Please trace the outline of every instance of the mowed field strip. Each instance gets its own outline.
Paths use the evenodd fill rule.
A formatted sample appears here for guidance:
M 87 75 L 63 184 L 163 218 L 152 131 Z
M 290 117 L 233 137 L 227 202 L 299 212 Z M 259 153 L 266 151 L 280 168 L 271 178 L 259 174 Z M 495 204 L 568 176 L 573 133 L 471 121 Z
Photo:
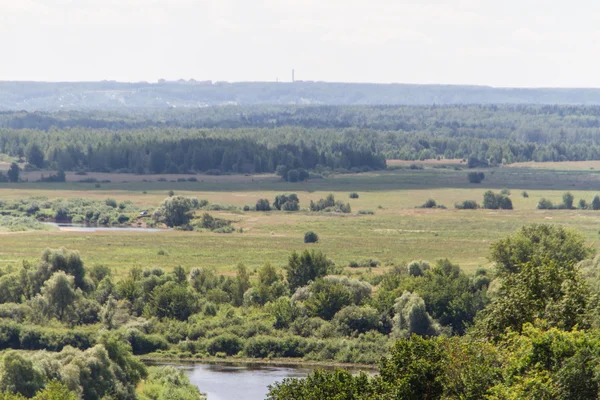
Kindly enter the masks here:
M 302 208 L 307 208 L 310 200 L 317 200 L 332 192 L 338 199 L 351 204 L 353 214 L 346 215 L 305 212 L 232 212 L 210 211 L 212 215 L 232 220 L 238 232 L 230 234 L 167 231 L 155 233 L 120 232 L 39 232 L 8 234 L 0 236 L 0 264 L 6 264 L 37 259 L 44 249 L 63 247 L 80 251 L 86 263 L 108 265 L 119 275 L 124 275 L 133 266 L 149 267 L 158 266 L 169 269 L 181 264 L 184 268 L 209 267 L 225 274 L 232 273 L 239 262 L 253 269 L 268 261 L 277 266 L 283 266 L 292 250 L 314 249 L 323 251 L 339 265 L 371 258 L 380 261 L 382 265 L 373 271 L 384 271 L 391 266 L 417 259 L 434 260 L 447 257 L 469 272 L 488 264 L 489 245 L 528 223 L 558 223 L 582 231 L 591 245 L 600 246 L 600 211 L 582 210 L 535 210 L 539 198 L 546 197 L 558 205 L 565 190 L 528 190 L 528 198 L 521 197 L 522 190 L 513 187 L 511 197 L 515 210 L 509 211 L 481 210 L 454 210 L 454 202 L 474 199 L 480 204 L 487 187 L 473 184 L 471 188 L 406 189 L 371 191 L 354 190 L 357 185 L 348 185 L 348 190 L 340 191 L 336 184 L 332 187 L 339 190 L 307 192 L 297 190 Z M 159 204 L 167 195 L 166 191 L 96 190 L 56 190 L 41 189 L 25 185 L 22 189 L 0 188 L 0 199 L 37 196 L 62 197 L 114 198 L 118 201 L 131 200 L 143 207 L 151 209 Z M 242 206 L 255 204 L 260 197 L 272 200 L 279 193 L 292 192 L 286 184 L 279 183 L 280 191 L 197 191 L 175 190 L 176 194 L 206 199 L 212 203 Z M 317 232 L 321 239 L 318 244 L 310 245 L 303 244 L 303 234 L 310 230 Z M 415 208 L 430 198 L 449 208 L 445 210 Z M 597 192 L 570 190 L 577 202 L 582 197 L 589 203 Z M 356 215 L 359 210 L 373 210 L 375 215 Z M 349 199 L 348 194 L 353 191 L 359 192 L 360 199 Z M 167 254 L 158 255 L 161 249 Z

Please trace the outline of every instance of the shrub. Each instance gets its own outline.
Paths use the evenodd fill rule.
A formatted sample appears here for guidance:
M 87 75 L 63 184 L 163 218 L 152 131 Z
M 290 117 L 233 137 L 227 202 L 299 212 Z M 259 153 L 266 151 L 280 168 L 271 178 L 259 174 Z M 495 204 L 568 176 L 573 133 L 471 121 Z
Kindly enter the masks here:
M 343 334 L 349 336 L 357 336 L 357 335 L 368 331 L 377 329 L 379 325 L 379 312 L 375 309 L 369 306 L 360 307 L 355 305 L 351 305 L 342 309 L 334 315 L 333 320 Z
M 529 196 L 527 192 L 525 191 L 522 192 L 522 197 L 524 198 L 528 198 Z
M 270 211 L 271 209 L 271 207 L 269 201 L 266 199 L 261 199 L 257 201 L 256 206 L 256 211 Z
M 506 188 L 505 188 L 501 190 L 500 193 L 501 194 L 506 196 L 510 196 L 511 194 L 510 190 Z
M 211 355 L 215 355 L 218 353 L 224 353 L 229 356 L 235 355 L 241 351 L 243 347 L 243 343 L 242 339 L 235 335 L 230 333 L 227 333 L 216 337 L 212 339 L 207 348 L 207 350 Z
M 246 205 L 243 207 L 243 211 L 247 212 L 250 211 L 250 206 Z
M 468 175 L 468 181 L 471 183 L 479 184 L 480 183 L 484 180 L 485 176 L 483 172 L 469 172 Z
M 426 271 L 430 269 L 430 265 L 428 262 L 424 261 L 412 261 L 412 262 L 408 264 L 407 268 L 409 276 L 422 276 L 424 275 Z
M 311 231 L 307 232 L 306 232 L 304 236 L 304 243 L 315 243 L 319 241 L 319 237 L 318 236 L 315 232 Z
M 545 198 L 543 198 L 538 202 L 537 209 L 544 210 L 550 210 L 555 208 L 552 202 L 549 200 Z
M 321 199 L 316 203 L 311 200 L 310 205 L 310 210 L 314 212 L 317 211 L 336 212 L 347 213 L 351 213 L 351 208 L 349 203 L 345 204 L 340 201 L 335 201 L 334 194 L 329 194 L 326 199 Z
M 357 199 L 359 198 L 359 194 L 355 192 L 349 194 L 349 198 L 353 199 Z
M 466 200 L 461 203 L 456 203 L 455 206 L 456 209 L 477 209 L 480 207 L 479 206 L 476 201 L 470 200 Z
M 510 210 L 513 209 L 512 201 L 506 195 L 500 194 L 495 194 L 490 190 L 485 192 L 483 202 L 483 208 L 488 209 L 506 209 Z
M 291 194 L 281 194 L 276 196 L 273 202 L 273 207 L 278 210 L 291 211 L 299 211 L 299 199 L 296 193 Z
M 109 198 L 105 200 L 105 204 L 110 207 L 115 208 L 117 208 L 117 201 L 115 199 Z
M 302 349 L 305 345 L 306 339 L 290 336 L 281 337 L 259 336 L 255 336 L 247 341 L 244 347 L 244 353 L 247 357 L 254 358 L 281 357 L 287 357 L 292 358 L 305 356 Z
M 433 199 L 429 199 L 419 208 L 436 208 L 437 206 L 437 204 L 435 200 Z
M 373 215 L 376 213 L 372 210 L 359 210 L 358 213 L 360 215 Z

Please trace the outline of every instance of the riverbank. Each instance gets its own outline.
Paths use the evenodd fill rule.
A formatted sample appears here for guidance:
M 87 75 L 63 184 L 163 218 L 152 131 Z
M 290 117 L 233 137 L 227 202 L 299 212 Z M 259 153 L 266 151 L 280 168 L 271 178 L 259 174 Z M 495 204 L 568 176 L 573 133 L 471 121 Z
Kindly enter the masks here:
M 344 363 L 325 361 L 298 361 L 298 359 L 292 358 L 257 359 L 253 358 L 231 357 L 227 358 L 207 357 L 185 357 L 181 358 L 175 356 L 171 357 L 163 355 L 154 355 L 150 354 L 141 356 L 138 358 L 145 363 L 150 364 L 182 364 L 180 363 L 191 364 L 196 363 L 218 365 L 243 365 L 266 366 L 273 366 L 295 368 L 319 368 L 332 369 L 339 368 L 358 371 L 358 370 L 375 371 L 379 369 L 377 365 L 363 364 Z

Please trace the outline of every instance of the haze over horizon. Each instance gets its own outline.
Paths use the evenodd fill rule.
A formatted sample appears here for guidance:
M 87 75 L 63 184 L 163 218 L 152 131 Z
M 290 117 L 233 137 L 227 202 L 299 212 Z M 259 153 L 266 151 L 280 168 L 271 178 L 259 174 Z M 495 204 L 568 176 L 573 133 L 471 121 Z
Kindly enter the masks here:
M 0 65 L 0 80 L 66 82 L 113 80 L 127 82 L 187 79 L 237 82 L 244 81 L 290 81 L 292 68 L 296 69 L 296 79 L 333 82 L 396 83 L 568 88 L 600 87 L 600 75 L 596 72 L 600 45 L 600 7 L 588 0 L 557 4 L 534 0 L 495 2 L 468 0 L 427 1 L 355 0 L 264 0 L 260 3 L 237 0 L 80 0 L 0 0 L 0 44 L 8 61 Z

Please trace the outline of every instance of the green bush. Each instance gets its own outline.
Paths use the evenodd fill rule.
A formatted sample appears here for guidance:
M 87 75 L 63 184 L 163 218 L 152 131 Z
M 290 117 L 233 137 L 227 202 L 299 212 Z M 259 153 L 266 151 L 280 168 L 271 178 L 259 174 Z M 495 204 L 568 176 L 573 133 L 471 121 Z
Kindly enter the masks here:
M 470 200 L 466 200 L 461 203 L 456 203 L 455 206 L 456 209 L 477 209 L 480 207 L 479 206 L 476 201 Z
M 355 192 L 349 194 L 349 198 L 353 199 L 357 199 L 359 198 L 359 194 Z
M 483 172 L 469 172 L 467 176 L 468 176 L 468 181 L 471 183 L 479 184 L 480 183 L 484 180 L 485 176 Z
M 242 339 L 235 335 L 230 333 L 225 333 L 227 334 L 220 335 L 212 339 L 207 347 L 208 354 L 215 355 L 218 353 L 224 353 L 229 356 L 233 356 L 240 352 L 243 348 L 244 344 Z
M 304 236 L 304 243 L 315 243 L 319 241 L 319 237 L 318 236 L 315 232 L 311 231 L 307 232 L 306 232 Z

